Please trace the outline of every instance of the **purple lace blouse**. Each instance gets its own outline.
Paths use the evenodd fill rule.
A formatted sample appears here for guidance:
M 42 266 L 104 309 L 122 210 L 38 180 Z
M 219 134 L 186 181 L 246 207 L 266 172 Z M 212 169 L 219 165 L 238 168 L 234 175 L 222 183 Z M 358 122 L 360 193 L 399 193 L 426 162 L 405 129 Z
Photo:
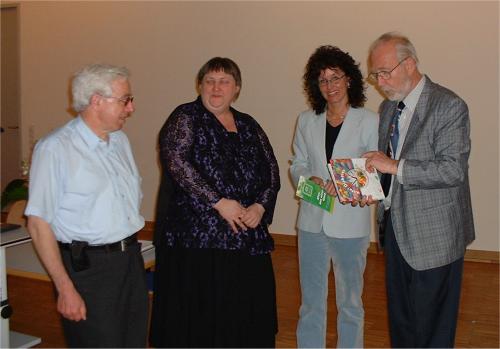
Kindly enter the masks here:
M 268 253 L 274 249 L 274 244 L 267 227 L 272 221 L 277 195 L 280 188 L 279 168 L 270 143 L 262 128 L 252 117 L 231 108 L 238 132 L 228 132 L 212 113 L 204 107 L 199 96 L 196 101 L 181 105 L 174 110 L 161 129 L 159 138 L 161 163 L 163 168 L 164 176 L 169 176 L 171 181 L 171 191 L 166 209 L 162 210 L 161 225 L 162 240 L 169 246 L 179 246 L 187 248 L 210 248 L 230 250 L 244 250 L 253 255 Z M 258 202 L 266 209 L 260 224 L 254 229 L 250 228 L 235 234 L 229 225 L 212 206 L 222 198 L 234 199 L 246 207 Z

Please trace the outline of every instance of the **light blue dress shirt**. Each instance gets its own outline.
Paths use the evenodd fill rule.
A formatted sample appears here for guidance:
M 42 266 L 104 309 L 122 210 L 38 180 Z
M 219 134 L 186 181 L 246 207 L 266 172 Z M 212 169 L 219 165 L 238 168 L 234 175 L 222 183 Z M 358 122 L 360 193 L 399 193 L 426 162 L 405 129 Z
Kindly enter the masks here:
M 37 216 L 49 223 L 58 241 L 67 243 L 73 240 L 86 241 L 93 245 L 112 243 L 124 239 L 144 227 L 144 219 L 139 212 L 140 204 L 142 199 L 141 180 L 135 163 L 127 136 L 121 131 L 110 133 L 108 142 L 101 139 L 87 126 L 81 117 L 77 117 L 39 141 L 34 150 L 30 173 L 29 199 L 25 214 Z

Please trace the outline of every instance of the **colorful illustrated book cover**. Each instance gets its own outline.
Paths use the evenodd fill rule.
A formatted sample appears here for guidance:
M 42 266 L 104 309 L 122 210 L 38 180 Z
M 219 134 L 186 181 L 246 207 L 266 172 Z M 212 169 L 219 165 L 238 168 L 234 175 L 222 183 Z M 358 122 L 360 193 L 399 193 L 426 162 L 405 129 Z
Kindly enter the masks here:
M 366 158 L 354 158 L 352 159 L 332 159 L 327 165 L 338 195 L 339 201 L 343 203 L 349 203 L 355 201 L 360 201 L 363 195 L 367 196 L 371 195 L 374 200 L 381 200 L 385 198 L 377 172 L 370 172 L 365 168 Z
M 330 195 L 319 185 L 312 181 L 301 176 L 299 180 L 297 188 L 296 195 L 303 200 L 323 209 L 330 213 L 333 211 L 334 203 L 334 198 Z

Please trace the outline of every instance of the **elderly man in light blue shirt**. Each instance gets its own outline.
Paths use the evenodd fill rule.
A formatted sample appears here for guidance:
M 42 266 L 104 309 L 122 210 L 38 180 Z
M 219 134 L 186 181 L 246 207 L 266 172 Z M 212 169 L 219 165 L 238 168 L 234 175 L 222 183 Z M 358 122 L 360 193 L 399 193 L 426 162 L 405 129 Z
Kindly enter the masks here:
M 33 243 L 57 290 L 57 307 L 63 318 L 63 325 L 68 347 L 142 347 L 146 346 L 147 326 L 147 292 L 144 267 L 136 232 L 144 226 L 144 218 L 138 213 L 142 197 L 141 181 L 127 136 L 121 130 L 126 120 L 134 110 L 128 70 L 122 67 L 94 64 L 85 67 L 75 74 L 72 85 L 73 105 L 79 116 L 39 141 L 34 152 L 30 176 L 30 197 L 25 213 L 28 217 L 28 229 L 33 239 Z

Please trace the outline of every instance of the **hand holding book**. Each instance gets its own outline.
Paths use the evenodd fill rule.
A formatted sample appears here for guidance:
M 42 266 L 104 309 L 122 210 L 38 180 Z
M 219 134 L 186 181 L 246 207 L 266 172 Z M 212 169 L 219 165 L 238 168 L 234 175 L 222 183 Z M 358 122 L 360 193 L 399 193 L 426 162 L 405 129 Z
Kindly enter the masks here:
M 339 200 L 342 204 L 349 203 L 356 205 L 358 202 L 366 203 L 368 196 L 375 200 L 380 200 L 384 199 L 384 195 L 377 172 L 368 171 L 365 166 L 366 159 L 362 158 L 354 158 L 352 159 L 332 159 L 327 165 L 330 174 L 336 189 Z
M 333 211 L 334 201 L 333 197 L 319 184 L 314 179 L 307 179 L 302 176 L 299 179 L 297 188 L 296 195 L 303 200 L 310 203 L 331 213 Z M 331 186 L 329 189 L 331 190 Z
M 308 179 L 317 184 L 325 190 L 328 195 L 335 197 L 337 196 L 336 190 L 332 180 L 330 179 L 326 180 L 326 182 L 322 179 L 318 177 L 314 176 L 312 176 Z

